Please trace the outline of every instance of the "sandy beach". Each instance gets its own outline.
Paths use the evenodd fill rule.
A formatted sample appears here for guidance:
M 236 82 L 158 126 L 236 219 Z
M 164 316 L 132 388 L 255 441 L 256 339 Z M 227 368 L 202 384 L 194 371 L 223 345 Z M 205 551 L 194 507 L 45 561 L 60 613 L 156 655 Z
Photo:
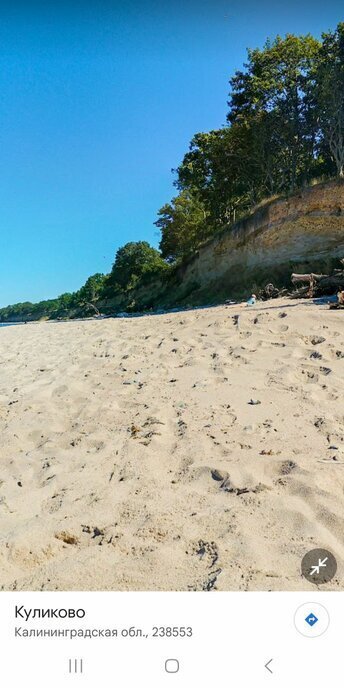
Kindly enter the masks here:
M 329 548 L 338 559 L 338 575 L 325 589 L 339 588 L 344 558 L 344 408 L 344 314 L 313 303 L 281 300 L 258 304 L 250 309 L 242 304 L 132 319 L 34 324 L 0 330 L 0 589 L 7 590 L 300 590 L 314 589 L 299 573 L 302 555 L 315 547 Z

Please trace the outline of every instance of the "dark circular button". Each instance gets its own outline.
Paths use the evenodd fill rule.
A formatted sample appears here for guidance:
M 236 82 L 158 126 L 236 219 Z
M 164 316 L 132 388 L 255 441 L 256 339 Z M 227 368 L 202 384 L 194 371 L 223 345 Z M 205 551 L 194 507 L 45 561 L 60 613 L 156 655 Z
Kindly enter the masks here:
M 306 578 L 310 582 L 316 585 L 321 585 L 330 582 L 335 576 L 337 569 L 337 562 L 333 554 L 327 550 L 318 548 L 320 549 L 314 549 L 310 551 L 303 557 L 301 565 L 302 576 Z

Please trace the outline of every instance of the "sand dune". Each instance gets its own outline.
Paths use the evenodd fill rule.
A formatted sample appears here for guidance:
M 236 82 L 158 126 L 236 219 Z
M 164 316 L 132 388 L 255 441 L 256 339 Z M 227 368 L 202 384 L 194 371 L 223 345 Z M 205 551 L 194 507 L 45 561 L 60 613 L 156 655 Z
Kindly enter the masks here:
M 338 576 L 324 588 L 335 589 L 340 585 L 344 555 L 344 383 L 344 313 L 311 304 L 279 300 L 254 307 L 228 306 L 135 319 L 38 324 L 0 329 L 0 589 L 9 590 L 296 590 L 313 588 L 300 575 L 300 561 L 309 548 L 324 547 L 332 550 L 339 562 Z

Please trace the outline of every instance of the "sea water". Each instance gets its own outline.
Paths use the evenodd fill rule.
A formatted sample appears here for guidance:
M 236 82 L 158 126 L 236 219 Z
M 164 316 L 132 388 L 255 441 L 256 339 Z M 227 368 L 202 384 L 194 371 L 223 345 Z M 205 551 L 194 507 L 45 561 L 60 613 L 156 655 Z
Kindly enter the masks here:
M 12 326 L 17 325 L 21 325 L 25 323 L 19 322 L 11 322 L 9 323 L 0 323 L 0 327 Z

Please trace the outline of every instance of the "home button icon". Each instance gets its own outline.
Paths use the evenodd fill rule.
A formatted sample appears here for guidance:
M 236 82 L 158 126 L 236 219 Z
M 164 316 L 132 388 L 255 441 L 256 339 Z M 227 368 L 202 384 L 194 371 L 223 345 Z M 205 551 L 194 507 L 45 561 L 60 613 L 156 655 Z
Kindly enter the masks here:
M 179 661 L 176 659 L 167 659 L 165 662 L 165 671 L 168 673 L 178 673 L 179 671 L 180 666 L 179 665 Z

